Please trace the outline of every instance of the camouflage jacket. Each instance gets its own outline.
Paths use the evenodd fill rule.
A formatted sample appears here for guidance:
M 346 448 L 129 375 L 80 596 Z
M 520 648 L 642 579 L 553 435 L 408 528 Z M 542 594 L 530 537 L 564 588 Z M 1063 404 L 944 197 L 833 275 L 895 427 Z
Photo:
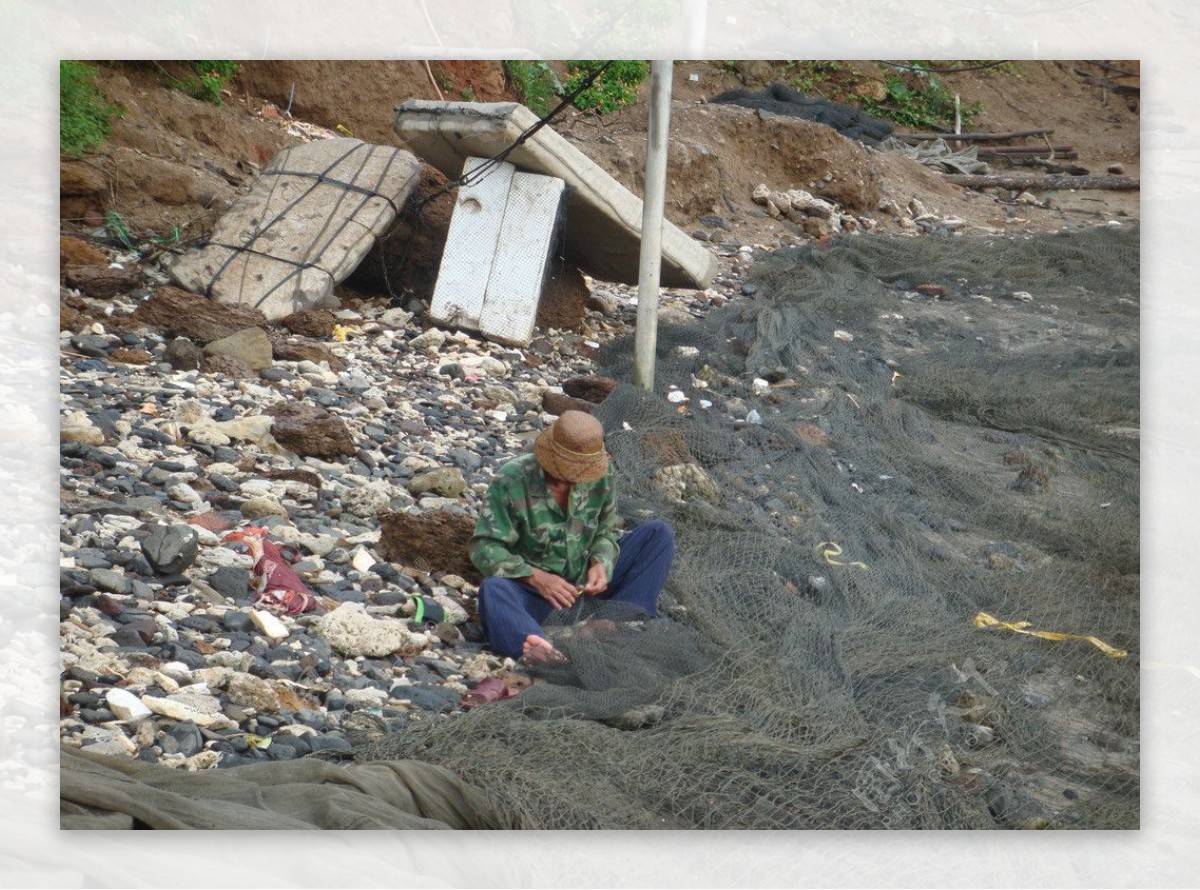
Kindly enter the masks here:
M 519 578 L 531 575 L 534 566 L 562 577 L 572 584 L 582 585 L 592 559 L 603 565 L 610 580 L 618 551 L 617 541 L 620 518 L 616 512 L 612 471 L 596 482 L 575 484 L 571 490 L 566 515 L 547 487 L 544 474 L 533 453 L 528 453 L 510 461 L 499 470 L 487 492 L 471 542 L 471 559 L 484 576 Z

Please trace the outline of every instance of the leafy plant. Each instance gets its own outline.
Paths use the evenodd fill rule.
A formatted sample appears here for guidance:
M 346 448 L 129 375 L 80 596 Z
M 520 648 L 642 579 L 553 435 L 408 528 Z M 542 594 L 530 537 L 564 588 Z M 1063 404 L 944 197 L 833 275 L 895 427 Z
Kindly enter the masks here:
M 453 79 L 447 74 L 439 68 L 435 67 L 430 67 L 435 81 L 441 90 L 446 91 L 451 91 L 454 87 Z
M 240 68 L 236 62 L 228 60 L 203 60 L 189 63 L 196 73 L 196 78 L 186 79 L 178 83 L 177 87 L 195 98 L 204 100 L 218 106 L 222 104 L 221 93 L 237 73 Z
M 104 94 L 92 81 L 96 68 L 82 62 L 66 60 L 60 62 L 60 151 L 72 156 L 81 156 L 88 150 L 103 143 L 110 133 L 112 119 L 122 112 L 119 106 L 108 103 Z
M 858 101 L 855 90 L 867 77 L 851 65 L 843 61 L 827 60 L 793 61 L 784 65 L 784 75 L 792 87 L 805 94 L 815 93 L 831 101 Z
M 586 81 L 605 62 L 593 60 L 566 61 L 567 77 L 564 83 L 546 62 L 511 60 L 503 62 L 509 78 L 524 103 L 539 116 L 543 116 L 551 110 L 563 96 L 569 95 Z M 610 63 L 589 87 L 578 95 L 572 104 L 580 110 L 607 114 L 636 100 L 638 85 L 649 75 L 649 64 L 643 61 L 617 60 Z
M 575 98 L 573 105 L 581 111 L 593 110 L 602 115 L 612 112 L 635 101 L 637 97 L 637 88 L 649 74 L 650 66 L 646 61 L 617 60 L 611 62 L 590 86 Z M 571 93 L 602 65 L 603 61 L 577 61 L 567 61 L 569 77 L 563 89 L 566 94 Z
M 866 111 L 888 118 L 899 124 L 914 127 L 929 127 L 953 123 L 955 118 L 955 104 L 954 95 L 937 76 L 926 69 L 929 63 L 912 62 L 909 71 L 892 71 L 883 76 L 887 95 L 881 100 L 870 100 L 865 103 Z M 980 101 L 961 106 L 961 119 L 963 126 L 969 126 L 983 109 Z
M 556 102 L 562 86 L 557 76 L 545 61 L 508 60 L 503 63 L 507 74 L 515 89 L 526 106 L 540 117 L 548 113 Z

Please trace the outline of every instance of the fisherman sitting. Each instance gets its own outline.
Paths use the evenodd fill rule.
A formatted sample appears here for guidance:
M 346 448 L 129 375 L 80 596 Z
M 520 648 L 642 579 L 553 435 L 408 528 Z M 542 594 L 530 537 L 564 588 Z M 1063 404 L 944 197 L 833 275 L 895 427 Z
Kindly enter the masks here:
M 613 474 L 604 445 L 602 424 L 586 412 L 567 410 L 537 438 L 533 451 L 501 466 L 487 492 L 471 543 L 471 560 L 485 577 L 479 590 L 479 611 L 491 649 L 501 655 L 520 658 L 529 663 L 563 658 L 543 634 L 543 625 L 553 612 L 573 607 L 581 596 L 631 605 L 650 617 L 657 616 L 657 600 L 669 572 L 674 552 L 674 533 L 662 520 L 651 520 L 618 537 L 620 518 L 616 511 Z

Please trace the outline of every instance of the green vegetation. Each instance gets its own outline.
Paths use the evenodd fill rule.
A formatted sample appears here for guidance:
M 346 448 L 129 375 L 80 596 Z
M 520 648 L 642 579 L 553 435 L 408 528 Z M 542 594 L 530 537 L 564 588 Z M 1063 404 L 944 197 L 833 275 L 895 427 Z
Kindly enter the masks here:
M 220 106 L 223 102 L 221 94 L 236 75 L 240 66 L 236 61 L 224 60 L 155 61 L 155 60 L 112 64 L 125 64 L 145 69 L 156 69 L 162 75 L 167 86 L 184 92 L 190 96 Z
M 526 106 L 540 116 L 547 114 L 562 97 L 573 92 L 605 62 L 576 60 L 566 62 L 567 80 L 563 83 L 545 61 L 508 60 L 504 62 L 505 69 L 512 84 Z M 573 104 L 580 110 L 608 114 L 636 100 L 637 88 L 649 73 L 649 65 L 646 61 L 614 60 L 598 77 L 592 85 L 577 96 Z
M 81 156 L 88 150 L 102 144 L 109 135 L 112 118 L 122 113 L 119 106 L 109 104 L 104 94 L 91 80 L 97 69 L 81 61 L 60 61 L 60 150 L 68 155 Z
M 846 102 L 857 102 L 861 100 L 854 90 L 868 78 L 848 62 L 829 60 L 791 61 L 785 65 L 785 77 L 789 85 L 806 95 L 815 94 L 829 101 Z
M 770 79 L 786 83 L 803 94 L 860 107 L 869 113 L 907 127 L 920 128 L 938 127 L 953 124 L 955 116 L 954 92 L 938 75 L 958 70 L 978 72 L 982 76 L 1020 76 L 1020 65 L 1010 61 L 922 60 L 878 63 L 885 92 L 883 98 L 864 98 L 863 86 L 874 78 L 858 64 L 834 60 L 795 60 L 770 63 Z M 745 83 L 743 62 L 716 59 L 711 64 L 719 71 L 735 75 Z M 969 127 L 983 110 L 982 102 L 962 103 L 961 118 L 964 127 Z
M 222 104 L 221 94 L 239 70 L 237 62 L 226 60 L 207 60 L 189 62 L 196 75 L 176 82 L 173 85 L 194 98 L 201 99 L 218 106 Z
M 557 76 L 544 61 L 506 60 L 503 64 L 509 79 L 525 105 L 540 117 L 545 116 L 557 102 L 559 92 L 562 86 Z
M 903 125 L 917 128 L 953 124 L 955 117 L 954 95 L 937 76 L 927 69 L 935 64 L 927 61 L 912 61 L 909 69 L 891 69 L 884 74 L 886 96 L 881 100 L 869 100 L 863 104 L 866 111 Z M 961 119 L 963 127 L 969 127 L 975 118 L 983 109 L 981 102 L 972 102 L 961 106 Z M 936 63 L 943 66 L 948 63 Z
M 595 111 L 601 115 L 610 113 L 636 100 L 638 87 L 649 74 L 650 66 L 646 61 L 615 60 L 610 62 L 593 84 L 577 96 L 573 104 L 581 111 Z M 605 62 L 576 60 L 566 62 L 569 76 L 563 89 L 568 95 L 576 89 Z

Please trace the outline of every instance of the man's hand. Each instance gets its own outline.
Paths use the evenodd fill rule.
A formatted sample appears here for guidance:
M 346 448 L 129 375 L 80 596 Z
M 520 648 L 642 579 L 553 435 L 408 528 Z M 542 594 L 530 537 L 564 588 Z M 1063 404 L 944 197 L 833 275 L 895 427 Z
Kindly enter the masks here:
M 572 606 L 580 592 L 575 586 L 559 576 L 534 567 L 529 582 L 541 597 L 557 609 L 564 609 Z
M 608 583 L 607 573 L 604 566 L 598 562 L 593 562 L 589 568 L 583 587 L 579 591 L 586 595 L 595 595 L 603 593 L 607 589 Z

